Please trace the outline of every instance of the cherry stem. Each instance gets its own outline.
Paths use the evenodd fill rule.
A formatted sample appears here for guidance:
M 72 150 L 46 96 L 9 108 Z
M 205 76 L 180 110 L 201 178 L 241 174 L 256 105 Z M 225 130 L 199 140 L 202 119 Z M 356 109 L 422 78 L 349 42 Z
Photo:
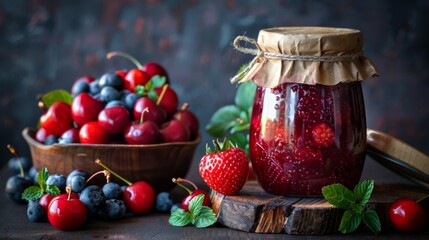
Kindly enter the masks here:
M 96 163 L 115 176 L 124 182 L 131 187 L 132 183 L 116 173 L 116 172 L 113 171 L 102 163 L 100 159 L 98 159 L 94 162 Z
M 183 178 L 180 178 L 180 177 L 176 179 L 176 182 L 185 182 L 193 186 L 195 190 L 198 190 L 198 187 L 191 181 L 187 179 Z
M 46 105 L 43 101 L 39 100 L 38 105 L 38 107 L 43 111 L 41 112 L 46 113 L 47 112 L 47 108 Z
M 110 59 L 115 56 L 121 56 L 126 58 L 135 64 L 138 69 L 141 69 L 143 67 L 142 65 L 137 59 L 130 55 L 126 53 L 118 51 L 112 51 L 114 52 L 109 52 L 106 56 L 107 59 Z
M 93 178 L 98 175 L 103 173 L 106 178 L 106 182 L 109 183 L 110 181 L 110 175 L 111 175 L 109 171 L 107 170 L 103 170 L 99 171 L 90 176 L 86 182 L 87 183 Z
M 428 195 L 426 195 L 421 198 L 415 201 L 418 203 L 424 200 L 429 197 L 429 193 Z
M 144 118 L 144 114 L 145 112 L 149 112 L 149 108 L 147 107 L 144 109 L 143 110 L 140 117 L 140 124 L 143 123 Z
M 20 169 L 20 173 L 21 177 L 22 177 L 26 176 L 24 174 L 24 170 L 23 168 L 21 159 L 16 151 L 14 147 L 9 144 L 8 143 L 7 147 L 9 150 L 15 157 L 18 162 L 18 165 Z
M 71 199 L 71 191 L 72 193 L 71 188 L 70 186 L 66 186 L 66 188 L 65 188 L 67 195 L 68 193 L 67 201 L 70 201 Z
M 184 103 L 181 108 L 182 112 L 184 110 L 187 110 L 189 106 L 189 103 Z
M 179 182 L 178 179 L 174 178 L 172 178 L 172 182 L 176 183 L 177 184 L 184 189 L 190 194 L 193 192 L 190 190 L 190 189 Z
M 168 84 L 165 84 L 162 89 L 162 93 L 161 91 L 160 95 L 157 100 L 156 105 L 159 105 L 163 98 L 167 89 L 169 86 Z

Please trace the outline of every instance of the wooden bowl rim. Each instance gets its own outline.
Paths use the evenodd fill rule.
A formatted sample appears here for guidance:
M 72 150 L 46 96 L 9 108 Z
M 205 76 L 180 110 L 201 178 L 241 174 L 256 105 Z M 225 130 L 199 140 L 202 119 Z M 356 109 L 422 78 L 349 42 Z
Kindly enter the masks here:
M 28 127 L 23 129 L 22 134 L 24 138 L 29 144 L 37 147 L 38 148 L 48 150 L 54 148 L 68 148 L 72 147 L 89 148 L 111 148 L 113 147 L 119 149 L 131 149 L 135 148 L 140 149 L 154 149 L 179 146 L 196 145 L 201 141 L 201 135 L 198 135 L 197 138 L 191 141 L 181 142 L 168 143 L 148 144 L 135 145 L 127 144 L 83 144 L 79 143 L 61 144 L 45 145 L 39 142 L 32 137 L 30 133 L 33 132 L 34 134 L 37 130 L 33 128 Z

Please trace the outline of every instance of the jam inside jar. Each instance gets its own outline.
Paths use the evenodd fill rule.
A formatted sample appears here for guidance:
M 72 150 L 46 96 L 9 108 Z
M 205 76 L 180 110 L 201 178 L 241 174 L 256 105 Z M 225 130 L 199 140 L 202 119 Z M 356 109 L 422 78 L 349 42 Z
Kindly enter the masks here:
M 354 187 L 360 179 L 366 154 L 366 123 L 364 103 L 360 81 L 347 83 L 340 83 L 331 86 L 318 84 L 313 85 L 300 83 L 292 83 L 286 82 L 272 88 L 257 86 L 252 113 L 249 143 L 250 157 L 259 182 L 265 191 L 278 195 L 320 196 L 322 187 L 335 183 L 340 183 L 350 188 Z

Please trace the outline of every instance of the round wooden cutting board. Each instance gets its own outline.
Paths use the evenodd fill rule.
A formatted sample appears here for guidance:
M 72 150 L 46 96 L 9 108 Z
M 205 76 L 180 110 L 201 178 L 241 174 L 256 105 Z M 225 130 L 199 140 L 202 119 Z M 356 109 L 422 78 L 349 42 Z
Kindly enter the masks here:
M 249 181 L 237 195 L 227 196 L 211 191 L 212 206 L 218 217 L 218 223 L 230 228 L 247 232 L 264 233 L 283 233 L 301 235 L 318 235 L 334 233 L 338 231 L 339 224 L 344 210 L 335 207 L 325 201 L 323 197 L 317 198 L 301 198 L 278 196 L 265 193 L 256 181 Z M 391 203 L 399 197 L 408 197 L 414 199 L 418 199 L 429 193 L 429 191 L 410 186 L 385 185 L 379 186 L 376 185 L 371 198 L 368 204 L 368 208 L 373 209 L 377 211 L 381 221 L 383 232 L 391 228 L 390 224 L 387 220 L 387 213 Z M 424 201 L 425 207 L 428 201 Z

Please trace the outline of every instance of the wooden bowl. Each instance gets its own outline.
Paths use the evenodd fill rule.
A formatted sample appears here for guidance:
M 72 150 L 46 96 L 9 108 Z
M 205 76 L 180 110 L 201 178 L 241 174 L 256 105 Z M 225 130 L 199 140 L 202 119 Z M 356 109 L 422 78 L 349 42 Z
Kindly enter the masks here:
M 195 150 L 201 139 L 200 135 L 195 141 L 172 143 L 168 143 L 145 145 L 109 144 L 64 144 L 44 145 L 35 140 L 36 129 L 25 128 L 22 133 L 30 148 L 33 164 L 37 171 L 46 166 L 50 174 L 58 173 L 67 176 L 72 170 L 79 169 L 84 170 L 91 174 L 104 169 L 94 162 L 99 158 L 103 163 L 123 177 L 132 182 L 140 180 L 146 181 L 154 188 L 155 192 L 169 191 L 176 185 L 172 182 L 172 178 L 185 177 L 191 165 Z M 102 184 L 106 181 L 102 174 L 90 181 L 96 184 Z M 113 175 L 112 180 L 121 185 L 126 185 Z

